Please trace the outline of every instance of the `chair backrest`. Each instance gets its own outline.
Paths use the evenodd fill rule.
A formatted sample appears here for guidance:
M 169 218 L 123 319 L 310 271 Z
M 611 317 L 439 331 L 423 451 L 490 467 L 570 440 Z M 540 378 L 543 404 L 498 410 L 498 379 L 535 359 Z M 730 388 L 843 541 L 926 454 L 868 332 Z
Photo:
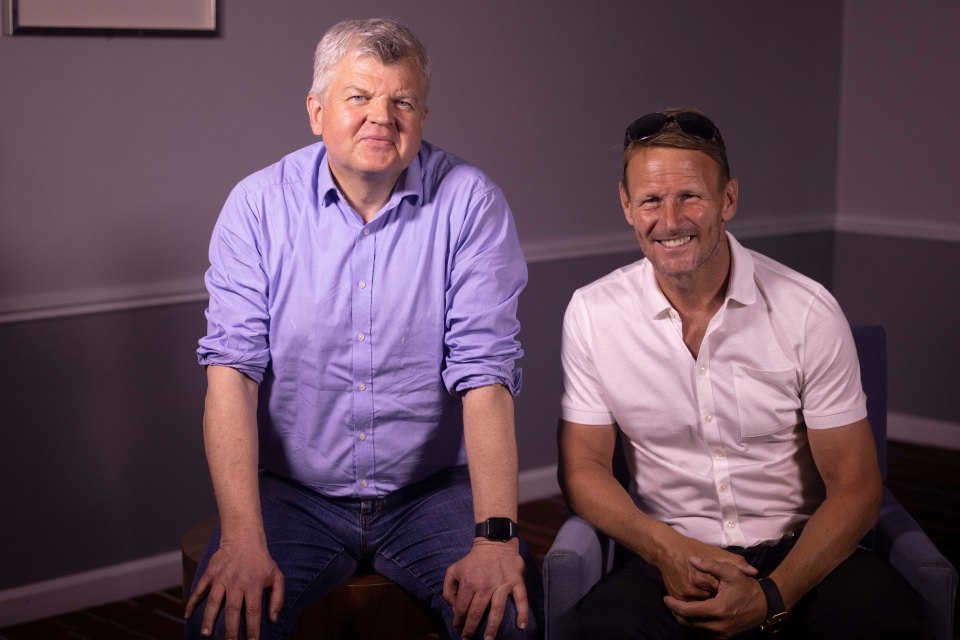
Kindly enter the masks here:
M 868 416 L 875 438 L 879 463 L 882 476 L 886 480 L 887 464 L 886 446 L 887 432 L 887 358 L 885 329 L 881 326 L 874 326 L 855 325 L 851 327 L 859 358 L 862 385 L 867 397 Z

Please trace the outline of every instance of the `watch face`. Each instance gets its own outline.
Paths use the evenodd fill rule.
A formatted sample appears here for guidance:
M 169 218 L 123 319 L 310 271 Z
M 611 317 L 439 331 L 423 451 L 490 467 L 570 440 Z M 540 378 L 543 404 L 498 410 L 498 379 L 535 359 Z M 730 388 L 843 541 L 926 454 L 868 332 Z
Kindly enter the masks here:
M 491 540 L 502 541 L 510 540 L 515 534 L 512 521 L 508 518 L 491 518 L 486 521 L 487 525 L 486 537 Z
M 770 634 L 774 634 L 781 630 L 786 623 L 789 617 L 788 612 L 783 611 L 772 615 L 761 624 L 761 631 Z

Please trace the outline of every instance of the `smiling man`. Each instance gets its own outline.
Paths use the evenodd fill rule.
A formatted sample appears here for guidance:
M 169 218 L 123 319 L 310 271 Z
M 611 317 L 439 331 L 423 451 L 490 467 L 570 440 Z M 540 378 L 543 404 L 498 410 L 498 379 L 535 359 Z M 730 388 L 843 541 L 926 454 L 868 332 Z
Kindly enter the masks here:
M 230 194 L 216 225 L 210 247 L 208 330 L 197 351 L 208 378 L 204 423 L 205 446 L 221 522 L 205 551 L 187 607 L 187 637 L 285 638 L 301 610 L 359 569 L 377 571 L 441 614 L 452 637 L 536 638 L 541 594 L 539 577 L 517 535 L 517 461 L 512 400 L 520 385 L 517 301 L 527 276 L 510 211 L 500 190 L 481 172 L 421 139 L 429 90 L 429 67 L 424 47 L 407 28 L 391 20 L 358 20 L 334 25 L 317 46 L 313 83 L 306 104 L 312 131 L 323 139 L 244 179 Z
M 858 545 L 879 514 L 881 482 L 851 330 L 834 298 L 819 284 L 740 245 L 725 228 L 738 209 L 739 184 L 730 172 L 721 131 L 699 111 L 673 109 L 641 116 L 626 130 L 620 196 L 625 220 L 632 226 L 645 257 L 575 292 L 565 315 L 563 341 L 564 388 L 560 440 L 562 485 L 572 509 L 636 555 L 605 578 L 581 602 L 576 621 L 580 638 L 702 638 L 774 633 L 791 638 L 930 638 L 918 599 L 895 570 Z M 614 478 L 611 464 L 617 438 L 621 438 L 632 480 L 627 490 Z

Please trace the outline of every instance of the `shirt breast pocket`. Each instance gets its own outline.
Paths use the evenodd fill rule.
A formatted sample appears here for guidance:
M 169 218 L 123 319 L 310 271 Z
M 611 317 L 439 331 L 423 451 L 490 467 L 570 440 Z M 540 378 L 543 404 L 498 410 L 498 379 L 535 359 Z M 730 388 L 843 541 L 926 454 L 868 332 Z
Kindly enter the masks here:
M 746 439 L 766 437 L 775 439 L 780 433 L 785 437 L 791 437 L 794 428 L 801 420 L 801 402 L 799 396 L 795 369 L 775 370 L 760 370 L 741 365 L 733 364 L 733 375 L 741 438 Z

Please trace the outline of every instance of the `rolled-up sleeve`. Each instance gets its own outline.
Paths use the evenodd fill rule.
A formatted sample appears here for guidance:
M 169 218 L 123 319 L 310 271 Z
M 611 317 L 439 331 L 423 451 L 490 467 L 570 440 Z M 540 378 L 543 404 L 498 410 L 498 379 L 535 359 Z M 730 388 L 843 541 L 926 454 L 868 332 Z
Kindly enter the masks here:
M 523 354 L 517 337 L 520 327 L 517 317 L 518 298 L 527 281 L 527 270 L 510 210 L 499 188 L 489 187 L 478 191 L 470 200 L 463 226 L 453 244 L 446 295 L 446 318 L 444 384 L 450 393 L 461 393 L 469 389 L 494 384 L 502 384 L 515 396 L 521 387 L 521 370 L 514 364 Z
M 207 333 L 199 342 L 198 361 L 201 365 L 219 365 L 235 368 L 260 384 L 270 359 L 269 334 L 268 278 L 263 267 L 259 228 L 261 210 L 247 192 L 238 187 L 231 192 L 215 226 L 209 249 L 210 266 L 205 275 L 205 281 L 209 296 L 209 304 L 206 311 Z

